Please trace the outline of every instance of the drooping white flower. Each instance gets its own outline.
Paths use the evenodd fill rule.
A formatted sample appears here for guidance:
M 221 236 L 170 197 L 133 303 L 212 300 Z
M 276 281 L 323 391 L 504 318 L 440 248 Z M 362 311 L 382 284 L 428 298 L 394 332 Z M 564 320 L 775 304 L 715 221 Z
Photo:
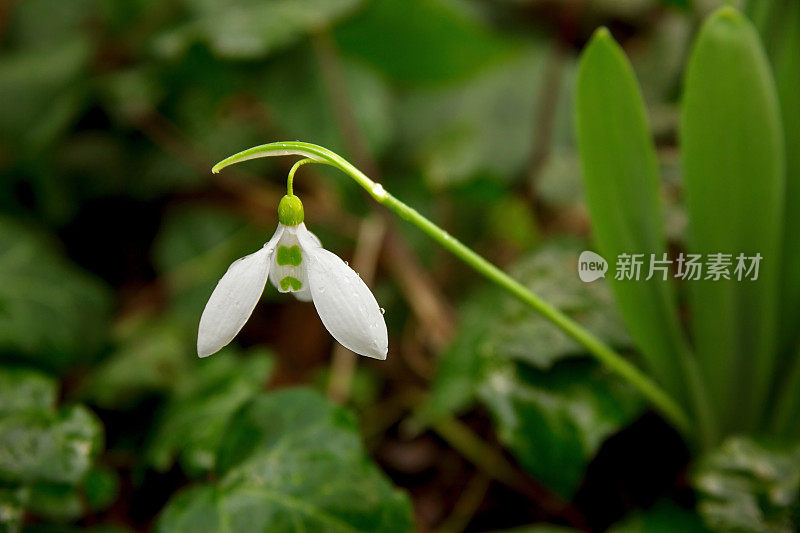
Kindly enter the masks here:
M 361 355 L 384 360 L 388 351 L 388 335 L 381 309 L 364 281 L 341 259 L 321 246 L 320 240 L 305 227 L 301 202 L 294 196 L 284 196 L 279 207 L 280 222 L 274 235 L 261 249 L 232 263 L 215 288 L 204 310 L 199 325 L 197 350 L 200 357 L 209 356 L 228 344 L 238 333 L 249 318 L 260 298 L 268 278 L 281 293 L 291 292 L 300 301 L 312 301 L 324 325 L 335 339 L 345 347 Z

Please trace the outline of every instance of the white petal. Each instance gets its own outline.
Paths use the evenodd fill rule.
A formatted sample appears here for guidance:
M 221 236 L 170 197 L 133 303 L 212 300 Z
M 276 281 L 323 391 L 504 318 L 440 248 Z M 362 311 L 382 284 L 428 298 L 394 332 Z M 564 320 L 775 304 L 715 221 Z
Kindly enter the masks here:
M 275 235 L 263 248 L 232 263 L 223 277 L 221 278 L 208 301 L 201 317 L 198 332 L 197 349 L 199 357 L 206 357 L 218 351 L 232 340 L 245 324 L 259 300 L 267 280 L 270 262 L 275 243 L 283 232 L 279 228 Z
M 310 291 L 308 287 L 308 283 L 306 283 L 301 290 L 297 291 L 293 291 L 292 294 L 297 300 L 304 302 L 308 302 L 312 301 L 312 296 Z
M 303 251 L 309 258 L 307 269 L 309 285 L 314 304 L 323 323 L 334 338 L 345 347 L 359 354 L 382 360 L 386 358 L 388 350 L 388 338 L 386 325 L 379 306 L 370 290 L 360 277 L 336 255 L 320 247 L 316 247 L 306 231 L 304 235 L 298 232 Z
M 306 229 L 304 224 L 302 224 L 302 229 L 305 230 L 305 234 L 309 236 L 317 247 L 321 247 L 322 245 L 320 240 L 315 234 L 310 231 Z

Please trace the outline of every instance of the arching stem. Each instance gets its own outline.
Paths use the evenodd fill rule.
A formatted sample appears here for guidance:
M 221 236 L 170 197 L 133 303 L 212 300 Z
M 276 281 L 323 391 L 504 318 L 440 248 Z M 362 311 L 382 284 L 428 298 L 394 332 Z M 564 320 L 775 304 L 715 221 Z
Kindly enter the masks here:
M 293 184 L 294 176 L 298 168 L 303 165 L 309 163 L 320 162 L 310 158 L 303 158 L 305 159 L 298 160 L 291 168 L 288 175 L 287 182 L 287 196 L 293 196 Z
M 297 162 L 290 171 L 287 188 L 291 196 L 293 176 L 298 167 L 311 161 L 336 167 L 349 176 L 368 192 L 374 199 L 417 227 L 472 268 L 528 305 L 583 346 L 598 360 L 634 387 L 683 433 L 689 434 L 691 427 L 689 419 L 678 403 L 647 375 L 587 330 L 494 265 L 479 255 L 415 210 L 388 193 L 380 184 L 373 181 L 342 157 L 320 146 L 301 142 L 277 142 L 254 147 L 224 159 L 213 167 L 212 172 L 217 173 L 224 167 L 246 160 L 263 157 L 286 155 L 298 155 L 306 158 Z

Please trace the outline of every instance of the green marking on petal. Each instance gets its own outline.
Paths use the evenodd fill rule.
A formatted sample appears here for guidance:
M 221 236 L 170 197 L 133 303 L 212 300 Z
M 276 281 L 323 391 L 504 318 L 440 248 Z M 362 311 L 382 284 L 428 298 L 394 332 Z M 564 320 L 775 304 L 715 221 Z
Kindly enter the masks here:
M 299 246 L 295 245 L 291 247 L 281 246 L 278 248 L 276 260 L 277 264 L 281 266 L 289 265 L 298 266 L 302 263 L 302 254 Z
M 299 291 L 302 287 L 302 282 L 296 278 L 291 276 L 285 276 L 280 282 L 281 290 L 286 291 L 290 289 L 294 291 Z

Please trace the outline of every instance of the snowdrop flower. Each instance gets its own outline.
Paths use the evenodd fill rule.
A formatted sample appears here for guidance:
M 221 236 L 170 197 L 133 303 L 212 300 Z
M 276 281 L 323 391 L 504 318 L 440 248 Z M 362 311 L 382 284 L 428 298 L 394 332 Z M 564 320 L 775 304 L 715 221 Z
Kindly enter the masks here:
M 286 195 L 279 203 L 279 225 L 273 237 L 259 250 L 232 263 L 213 291 L 200 320 L 197 345 L 198 356 L 205 357 L 217 352 L 235 337 L 249 318 L 260 298 L 268 277 L 279 292 L 290 292 L 300 301 L 312 301 L 324 325 L 334 338 L 345 347 L 361 355 L 382 360 L 386 358 L 388 350 L 387 328 L 376 299 L 362 279 L 341 259 L 321 246 L 320 240 L 305 227 L 302 202 L 296 196 Z

